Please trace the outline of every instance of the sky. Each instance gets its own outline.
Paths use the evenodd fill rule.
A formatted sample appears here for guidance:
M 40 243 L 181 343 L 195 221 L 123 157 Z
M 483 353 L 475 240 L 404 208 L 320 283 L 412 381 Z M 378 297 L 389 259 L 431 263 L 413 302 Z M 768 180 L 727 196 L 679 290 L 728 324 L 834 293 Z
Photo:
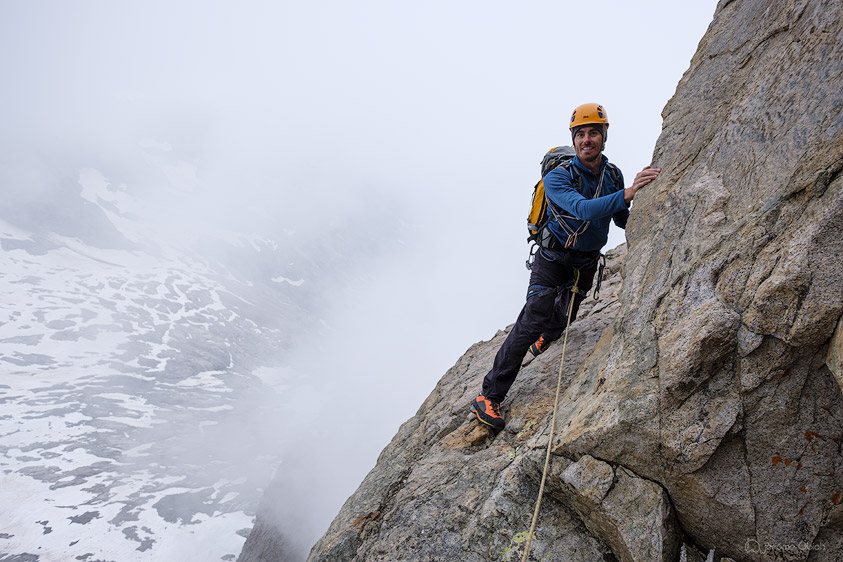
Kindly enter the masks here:
M 367 440 L 340 494 L 349 494 L 401 423 L 413 414 L 441 376 L 472 343 L 489 338 L 515 320 L 527 289 L 526 215 L 542 157 L 549 148 L 571 142 L 566 124 L 574 107 L 587 101 L 604 104 L 610 123 L 605 154 L 622 169 L 629 185 L 636 172 L 649 163 L 662 125 L 661 114 L 713 17 L 716 2 L 622 1 L 463 1 L 391 2 L 384 0 L 247 1 L 0 0 L 0 167 L 21 170 L 5 178 L 50 177 L 49 170 L 100 169 L 114 181 L 146 193 L 169 223 L 192 229 L 216 229 L 221 223 L 276 224 L 319 234 L 319 223 L 344 224 L 343 219 L 387 212 L 401 230 L 381 235 L 396 238 L 400 249 L 382 256 L 356 279 L 325 294 L 319 311 L 326 327 L 319 343 L 328 347 L 315 366 L 311 347 L 298 349 L 285 361 L 315 385 L 313 392 L 333 392 L 350 401 L 351 428 L 366 427 Z M 170 170 L 164 178 L 147 173 L 150 147 L 167 151 Z M 607 248 L 622 243 L 623 232 L 614 228 Z M 172 189 L 188 194 L 189 205 L 175 200 Z

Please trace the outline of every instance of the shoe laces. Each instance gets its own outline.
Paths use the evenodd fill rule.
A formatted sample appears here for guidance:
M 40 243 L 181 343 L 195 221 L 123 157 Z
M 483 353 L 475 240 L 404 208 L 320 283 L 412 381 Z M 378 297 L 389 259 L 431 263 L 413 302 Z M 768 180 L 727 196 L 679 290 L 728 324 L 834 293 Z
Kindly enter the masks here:
M 485 409 L 487 413 L 490 408 L 493 416 L 498 417 L 502 417 L 500 411 L 500 404 L 491 400 L 486 397 L 481 395 L 477 400 L 483 402 L 484 406 L 488 406 Z
M 488 401 L 493 413 L 496 417 L 501 417 L 500 408 L 500 404 L 496 402 L 490 400 Z

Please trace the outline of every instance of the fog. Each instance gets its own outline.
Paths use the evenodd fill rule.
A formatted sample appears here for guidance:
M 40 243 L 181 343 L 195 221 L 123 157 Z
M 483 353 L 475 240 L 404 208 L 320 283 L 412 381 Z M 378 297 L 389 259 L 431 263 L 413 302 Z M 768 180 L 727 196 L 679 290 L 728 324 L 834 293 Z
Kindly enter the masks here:
M 623 170 L 628 183 L 649 160 L 661 128 L 661 113 L 713 16 L 715 2 L 429 2 L 343 1 L 285 2 L 35 0 L 0 3 L 0 179 L 5 200 L 20 221 L 36 221 L 26 209 L 51 209 L 60 216 L 61 189 L 77 192 L 79 171 L 92 167 L 143 203 L 144 217 L 165 238 L 195 239 L 224 230 L 296 234 L 297 253 L 320 252 L 325 279 L 304 279 L 319 288 L 307 301 L 307 314 L 318 327 L 290 335 L 296 347 L 265 357 L 286 384 L 277 419 L 254 420 L 271 451 L 284 442 L 277 493 L 284 503 L 279 523 L 298 535 L 302 553 L 319 536 L 402 422 L 414 414 L 440 377 L 472 343 L 489 338 L 515 320 L 526 292 L 526 220 L 528 201 L 546 149 L 571 142 L 566 123 L 574 106 L 594 100 L 605 105 L 611 123 L 605 154 Z M 623 232 L 613 228 L 608 248 L 623 242 Z

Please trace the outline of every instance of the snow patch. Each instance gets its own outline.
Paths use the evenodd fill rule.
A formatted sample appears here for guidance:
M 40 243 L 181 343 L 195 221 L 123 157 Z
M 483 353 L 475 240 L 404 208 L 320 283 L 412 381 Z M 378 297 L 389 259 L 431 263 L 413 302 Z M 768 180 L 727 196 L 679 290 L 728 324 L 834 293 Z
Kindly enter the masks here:
M 32 234 L 29 232 L 19 228 L 5 221 L 0 220 L 0 237 L 8 239 L 23 241 L 31 240 Z
M 304 279 L 294 280 L 281 276 L 273 278 L 272 277 L 272 281 L 279 283 L 287 283 L 293 286 L 300 286 L 304 283 Z

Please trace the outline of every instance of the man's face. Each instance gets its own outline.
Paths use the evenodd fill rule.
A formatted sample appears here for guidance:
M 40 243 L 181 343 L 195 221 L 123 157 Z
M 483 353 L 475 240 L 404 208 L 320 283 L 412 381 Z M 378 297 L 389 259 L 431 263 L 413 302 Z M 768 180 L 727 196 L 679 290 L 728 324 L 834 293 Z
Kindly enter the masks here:
M 593 162 L 600 157 L 603 143 L 603 138 L 600 130 L 594 127 L 586 125 L 579 129 L 574 136 L 574 146 L 577 157 L 583 162 Z

